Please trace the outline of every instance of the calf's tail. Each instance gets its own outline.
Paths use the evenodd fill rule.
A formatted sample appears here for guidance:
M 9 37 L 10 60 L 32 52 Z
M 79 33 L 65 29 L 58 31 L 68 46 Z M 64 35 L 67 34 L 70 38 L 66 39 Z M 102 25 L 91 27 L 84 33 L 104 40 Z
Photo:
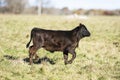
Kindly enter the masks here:
M 30 41 L 27 43 L 26 48 L 28 48 L 32 40 L 33 36 L 33 29 L 31 32 Z

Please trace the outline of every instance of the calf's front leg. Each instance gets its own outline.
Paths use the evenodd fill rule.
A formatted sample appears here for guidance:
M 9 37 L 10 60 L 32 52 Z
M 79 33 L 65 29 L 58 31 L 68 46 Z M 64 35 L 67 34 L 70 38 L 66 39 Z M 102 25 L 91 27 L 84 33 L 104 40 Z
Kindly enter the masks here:
M 68 64 L 68 51 L 65 50 L 63 53 L 64 59 L 64 63 L 65 65 Z
M 73 50 L 71 50 L 70 52 L 72 55 L 72 57 L 68 62 L 70 65 L 76 57 L 76 52 Z

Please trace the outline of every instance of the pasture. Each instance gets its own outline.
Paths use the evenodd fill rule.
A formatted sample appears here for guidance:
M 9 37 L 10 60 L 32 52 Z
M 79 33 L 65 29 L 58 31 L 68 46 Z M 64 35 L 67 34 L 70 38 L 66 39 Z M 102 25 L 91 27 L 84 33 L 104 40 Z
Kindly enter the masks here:
M 0 15 L 0 80 L 120 80 L 120 16 L 90 16 L 89 15 L 87 19 L 68 18 L 65 16 L 52 16 L 44 15 L 40 16 L 32 15 Z M 26 45 L 29 40 L 30 36 L 30 32 L 33 27 L 37 27 L 46 29 L 59 30 L 70 30 L 76 27 L 80 23 L 81 23 L 85 24 L 88 29 L 91 33 L 91 37 L 85 38 L 80 41 L 79 46 L 76 50 L 77 56 L 73 63 L 72 64 L 64 65 L 63 54 L 62 52 L 57 52 L 51 53 L 43 49 L 41 49 L 36 53 L 40 56 L 40 60 L 39 62 L 32 65 L 28 65 L 28 49 L 26 49 Z M 69 55 L 69 59 L 71 57 L 70 53 Z

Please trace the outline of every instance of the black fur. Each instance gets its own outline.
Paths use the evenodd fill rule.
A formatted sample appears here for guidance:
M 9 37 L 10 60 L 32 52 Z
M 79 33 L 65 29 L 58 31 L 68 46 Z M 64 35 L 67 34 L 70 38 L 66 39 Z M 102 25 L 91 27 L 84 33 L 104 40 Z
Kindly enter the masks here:
M 29 50 L 29 54 L 30 64 L 32 63 L 32 59 L 35 54 L 35 58 L 37 59 L 38 57 L 36 53 L 37 50 L 41 48 L 43 48 L 51 52 L 58 51 L 62 51 L 64 56 L 64 62 L 65 64 L 72 63 L 72 62 L 75 58 L 76 57 L 76 53 L 75 50 L 77 46 L 78 48 L 78 44 L 80 40 L 81 39 L 85 37 L 91 36 L 90 35 L 90 33 L 85 26 L 86 25 L 81 24 L 80 25 L 75 28 L 75 29 L 67 31 L 53 30 L 48 30 L 37 28 L 33 28 L 31 32 L 31 35 L 30 40 L 26 46 L 27 47 L 29 47 L 30 42 L 33 41 L 33 45 L 31 46 L 30 46 Z M 71 61 L 70 59 L 68 62 L 68 53 L 71 53 L 72 55 Z

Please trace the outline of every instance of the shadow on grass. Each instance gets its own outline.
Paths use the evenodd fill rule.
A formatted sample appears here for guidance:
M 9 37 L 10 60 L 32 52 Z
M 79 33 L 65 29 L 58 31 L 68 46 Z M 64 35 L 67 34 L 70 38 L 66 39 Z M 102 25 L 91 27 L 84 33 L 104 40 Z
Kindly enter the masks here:
M 45 56 L 45 57 L 40 58 L 37 60 L 33 59 L 33 63 L 36 64 L 40 64 L 49 62 L 50 64 L 54 65 L 55 63 L 53 60 Z M 19 58 L 20 57 L 16 57 L 11 55 L 4 55 L 4 57 L 8 60 L 18 60 Z M 29 58 L 24 58 L 23 61 L 29 63 Z
M 36 61 L 37 60 L 33 59 L 33 63 L 35 64 L 39 64 L 48 62 L 53 65 L 56 63 L 51 59 L 45 56 L 45 57 L 40 58 Z M 23 61 L 28 63 L 29 62 L 29 58 L 24 58 Z
M 14 56 L 8 55 L 4 55 L 5 58 L 9 60 L 17 60 L 19 58 Z

